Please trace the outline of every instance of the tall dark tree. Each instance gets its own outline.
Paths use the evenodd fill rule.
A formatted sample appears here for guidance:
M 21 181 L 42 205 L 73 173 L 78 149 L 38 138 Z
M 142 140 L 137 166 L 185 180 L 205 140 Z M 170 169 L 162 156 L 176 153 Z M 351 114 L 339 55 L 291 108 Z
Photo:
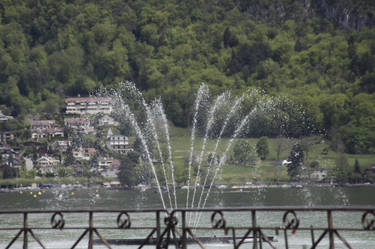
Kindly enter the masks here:
M 340 183 L 346 183 L 350 179 L 351 175 L 352 172 L 349 169 L 348 161 L 346 155 L 343 153 L 339 151 L 336 155 L 335 166 L 336 166 L 335 170 L 336 176 L 336 181 Z
M 8 179 L 17 177 L 17 170 L 15 168 L 8 165 L 4 165 L 2 168 L 3 174 L 3 179 Z
M 287 166 L 287 172 L 291 179 L 295 180 L 299 178 L 303 172 L 302 173 L 303 168 L 304 158 L 304 153 L 300 144 L 296 144 L 292 147 L 288 161 L 290 162 Z
M 361 172 L 361 171 L 358 159 L 355 159 L 354 168 L 354 173 L 356 173 L 360 174 Z
M 263 136 L 258 141 L 256 145 L 256 151 L 258 155 L 261 159 L 261 160 L 265 160 L 268 154 L 269 154 L 268 139 L 267 137 Z
M 139 162 L 139 154 L 136 152 L 128 152 L 128 153 L 120 158 L 121 163 L 120 166 L 120 170 L 118 174 L 118 178 L 120 182 L 124 185 L 133 186 L 137 184 L 139 179 L 137 175 L 136 168 Z
M 224 32 L 223 39 L 224 46 L 225 48 L 229 47 L 233 47 L 237 45 L 238 45 L 238 40 L 236 36 L 230 31 L 229 27 L 227 27 Z

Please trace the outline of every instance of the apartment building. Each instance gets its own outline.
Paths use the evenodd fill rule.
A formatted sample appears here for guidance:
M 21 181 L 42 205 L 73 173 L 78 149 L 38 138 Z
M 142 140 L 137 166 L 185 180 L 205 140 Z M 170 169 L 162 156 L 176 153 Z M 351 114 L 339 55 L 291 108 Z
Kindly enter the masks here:
M 66 114 L 90 115 L 98 114 L 99 113 L 110 114 L 112 111 L 112 106 L 111 101 L 112 99 L 108 97 L 70 97 L 72 98 L 68 98 L 65 100 L 66 106 Z

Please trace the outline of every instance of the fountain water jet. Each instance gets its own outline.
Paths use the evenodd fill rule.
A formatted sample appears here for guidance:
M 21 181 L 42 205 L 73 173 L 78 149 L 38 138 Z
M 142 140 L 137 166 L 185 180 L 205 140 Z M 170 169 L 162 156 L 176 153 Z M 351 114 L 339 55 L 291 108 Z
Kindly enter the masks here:
M 214 114 L 220 103 L 225 100 L 225 95 L 226 97 L 227 93 L 223 93 L 218 97 L 216 99 L 213 106 L 212 106 L 210 112 L 209 110 L 208 122 L 206 126 L 206 129 L 203 141 L 201 152 L 199 157 L 198 162 L 197 176 L 195 181 L 193 194 L 191 204 L 191 208 L 194 208 L 194 203 L 198 182 L 200 178 L 202 161 L 205 153 L 207 140 L 208 138 L 209 132 L 210 130 L 215 117 L 214 118 Z M 190 224 L 190 220 L 191 216 L 189 216 L 189 222 Z
M 202 208 L 204 208 L 208 199 L 209 195 L 217 175 L 221 168 L 224 163 L 225 163 L 227 154 L 233 143 L 234 139 L 236 139 L 241 132 L 244 127 L 247 123 L 252 115 L 256 112 L 257 109 L 255 107 L 241 122 L 239 126 L 236 129 L 233 135 L 229 141 L 225 150 L 221 158 L 220 159 L 219 163 L 216 168 L 208 190 L 207 193 L 206 197 L 202 206 Z M 200 213 L 197 219 L 197 220 L 196 224 L 199 221 L 201 213 Z
M 121 95 L 116 94 L 115 102 L 115 106 L 120 108 L 124 112 L 134 128 L 136 133 L 138 137 L 141 141 L 144 150 L 150 165 L 151 165 L 152 171 L 154 175 L 160 195 L 162 203 L 164 209 L 166 209 L 166 207 L 163 196 L 161 188 L 159 181 L 151 155 L 146 141 L 141 129 L 138 124 L 135 118 L 128 105 L 124 103 L 124 102 L 121 97 Z
M 173 190 L 175 207 L 177 210 L 177 202 L 176 189 L 175 172 L 173 160 L 171 143 L 170 142 L 170 137 L 168 123 L 164 110 L 162 107 L 162 104 L 160 99 L 154 102 L 156 102 L 156 104 L 155 106 L 159 113 L 160 113 L 162 121 L 166 139 L 167 143 L 168 155 L 168 160 L 171 167 L 171 175 L 173 187 Z
M 276 106 L 279 103 L 277 99 L 268 97 L 263 93 L 256 90 L 250 91 L 244 94 L 239 98 L 232 98 L 228 91 L 220 95 L 211 102 L 209 99 L 209 91 L 206 85 L 202 84 L 197 93 L 193 108 L 193 112 L 188 163 L 187 191 L 186 196 L 186 208 L 204 208 L 216 179 L 225 162 L 234 141 L 239 138 L 243 130 L 247 129 L 250 120 L 256 118 L 260 114 L 268 112 L 277 112 L 273 115 L 278 115 Z M 109 95 L 113 97 L 115 103 L 114 110 L 122 116 L 126 117 L 130 122 L 142 144 L 145 156 L 152 170 L 158 188 L 162 203 L 164 208 L 166 208 L 160 183 L 156 169 L 155 160 L 159 161 L 162 168 L 162 174 L 166 183 L 166 191 L 168 195 L 170 209 L 177 208 L 176 183 L 174 162 L 167 118 L 160 98 L 155 100 L 149 105 L 146 102 L 141 92 L 130 82 L 120 83 L 120 90 L 103 91 L 107 96 Z M 207 153 L 207 146 L 208 140 L 211 135 L 215 134 L 216 142 L 213 152 L 209 155 L 214 159 L 207 162 L 206 174 L 203 178 L 203 161 Z M 128 101 L 136 101 L 141 108 L 135 112 L 146 117 L 142 120 L 137 120 L 137 118 L 130 108 L 131 104 L 125 102 Z M 199 153 L 194 184 L 191 186 L 192 178 L 193 157 L 195 152 Z M 219 146 L 225 133 L 232 134 L 223 151 L 219 152 Z M 198 128 L 203 135 L 202 145 L 198 151 L 195 148 L 196 139 Z M 163 137 L 166 144 L 166 156 L 163 156 L 163 151 L 161 145 Z M 200 214 L 196 214 L 194 223 L 196 226 L 200 218 Z M 202 109 L 206 115 L 204 121 L 202 118 Z M 155 155 L 151 144 L 156 145 Z M 126 99 L 126 94 L 131 94 L 130 98 Z M 170 180 L 172 184 L 172 192 L 170 189 Z M 191 187 L 193 187 L 193 192 L 189 193 Z M 169 165 L 170 172 L 166 172 Z M 202 122 L 205 126 L 199 127 Z M 120 92 L 125 89 L 127 93 Z M 206 186 L 208 189 L 204 196 Z M 222 120 L 218 114 L 221 113 Z M 158 159 L 153 156 L 158 155 Z M 211 169 L 215 165 L 214 171 Z M 195 197 L 198 193 L 199 198 Z M 192 220 L 190 215 L 189 222 Z
M 197 123 L 197 119 L 199 107 L 203 96 L 208 94 L 208 89 L 205 84 L 202 84 L 199 89 L 197 95 L 194 106 L 194 112 L 192 129 L 191 134 L 191 140 L 190 151 L 188 169 L 188 176 L 187 191 L 186 204 L 186 208 L 188 208 L 189 204 L 190 180 L 191 182 L 191 170 L 193 158 L 194 150 L 195 132 Z
M 215 163 L 217 161 L 215 160 L 218 147 L 222 136 L 229 121 L 235 113 L 237 110 L 244 97 L 244 95 L 240 96 L 242 97 L 236 99 L 235 103 L 228 114 L 221 129 L 220 133 L 216 141 L 215 147 L 212 156 L 212 158 L 209 163 L 203 185 L 202 184 L 201 192 L 197 208 L 200 208 L 200 206 L 204 192 L 204 186 L 206 186 L 209 174 L 210 174 L 211 167 L 213 162 Z M 198 221 L 198 214 L 195 222 L 196 225 Z M 209 195 L 210 188 L 209 191 L 208 190 L 207 195 Z

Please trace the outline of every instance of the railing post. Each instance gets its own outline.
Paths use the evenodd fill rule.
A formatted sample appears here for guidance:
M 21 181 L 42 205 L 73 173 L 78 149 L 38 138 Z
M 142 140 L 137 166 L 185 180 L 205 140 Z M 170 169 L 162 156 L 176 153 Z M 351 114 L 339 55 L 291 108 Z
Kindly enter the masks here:
M 157 245 L 158 243 L 161 235 L 160 220 L 160 211 L 157 211 L 156 214 L 156 225 L 157 241 Z
M 91 210 L 89 213 L 89 240 L 88 249 L 93 249 L 93 213 Z
M 335 248 L 334 241 L 334 234 L 333 223 L 332 212 L 331 210 L 327 210 L 328 227 L 329 233 L 329 242 L 330 244 L 329 249 L 333 249 Z
M 310 229 L 311 235 L 312 245 L 316 244 L 315 243 L 315 238 L 313 226 L 311 224 Z
M 23 222 L 23 231 L 24 235 L 23 240 L 23 249 L 27 249 L 28 247 L 28 235 L 27 237 L 28 229 L 28 216 L 27 212 L 24 213 Z
M 181 247 L 182 249 L 186 249 L 187 248 L 186 241 L 187 237 L 186 239 L 186 212 L 184 211 L 182 211 L 182 230 Z
M 288 240 L 288 233 L 287 235 L 288 230 L 286 229 L 284 229 L 284 237 L 285 249 L 289 249 Z
M 252 217 L 252 221 L 253 235 L 253 249 L 257 249 L 258 248 L 257 245 L 257 234 L 256 225 L 257 227 L 256 218 L 256 212 L 255 210 L 251 210 Z

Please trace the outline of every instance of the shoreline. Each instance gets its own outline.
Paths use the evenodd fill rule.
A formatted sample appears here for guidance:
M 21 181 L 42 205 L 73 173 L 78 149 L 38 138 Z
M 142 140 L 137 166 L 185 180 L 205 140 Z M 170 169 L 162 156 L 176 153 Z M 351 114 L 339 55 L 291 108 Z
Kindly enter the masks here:
M 231 190 L 239 192 L 250 189 L 281 188 L 300 188 L 311 187 L 315 188 L 324 187 L 334 187 L 332 188 L 341 187 L 361 187 L 366 186 L 375 187 L 375 183 L 363 183 L 353 184 L 345 183 L 347 184 L 329 183 L 284 183 L 282 184 L 245 184 L 231 185 L 219 184 L 214 186 L 214 189 L 219 190 Z M 101 184 L 92 184 L 88 186 L 83 184 L 52 184 L 54 185 L 40 186 L 12 187 L 10 188 L 0 188 L 0 193 L 8 192 L 33 191 L 51 189 L 85 189 L 92 188 L 112 190 L 133 190 L 143 192 L 149 190 L 157 190 L 159 187 L 155 186 L 144 185 L 131 187 L 123 186 L 108 187 Z M 180 190 L 186 190 L 188 186 L 179 186 L 175 189 Z M 190 188 L 194 188 L 194 186 L 190 186 Z

